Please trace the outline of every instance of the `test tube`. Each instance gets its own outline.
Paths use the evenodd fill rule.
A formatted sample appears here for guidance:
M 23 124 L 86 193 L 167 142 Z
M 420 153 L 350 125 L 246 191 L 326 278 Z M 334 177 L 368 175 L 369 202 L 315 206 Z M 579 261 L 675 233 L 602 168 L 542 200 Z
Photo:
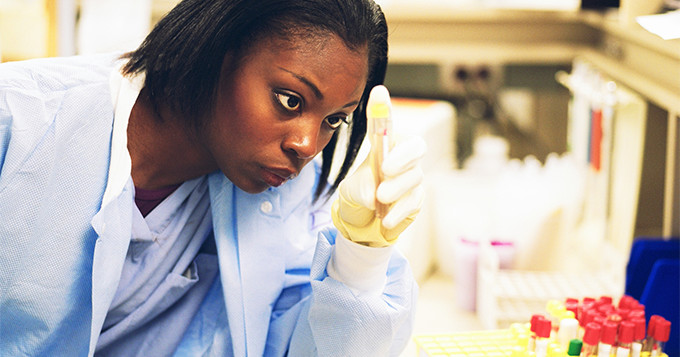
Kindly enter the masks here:
M 548 347 L 550 340 L 551 331 L 552 331 L 551 325 L 552 325 L 551 321 L 545 318 L 537 319 L 536 337 L 535 346 L 535 357 L 546 357 L 548 352 Z
M 642 352 L 649 352 L 651 353 L 653 349 L 656 344 L 655 337 L 655 329 L 658 321 L 664 318 L 659 315 L 652 315 L 649 320 L 647 331 L 647 336 L 644 341 L 642 349 Z
M 598 323 L 590 322 L 585 326 L 585 330 L 583 338 L 583 344 L 581 353 L 581 357 L 586 357 L 595 356 L 597 353 L 600 336 L 601 327 Z
M 384 157 L 389 151 L 391 142 L 390 138 L 392 130 L 391 109 L 391 101 L 389 92 L 385 86 L 378 85 L 371 90 L 367 105 L 367 115 L 371 145 L 371 149 L 374 159 L 372 168 L 375 179 L 376 188 L 385 179 L 381 168 Z M 376 217 L 382 219 L 387 213 L 389 207 L 376 199 Z
M 536 344 L 535 346 L 536 338 L 536 332 L 538 328 L 540 319 L 541 320 L 546 318 L 543 315 L 539 314 L 535 314 L 531 316 L 530 325 L 530 335 L 527 343 L 527 347 L 526 350 L 530 352 L 534 352 L 535 350 Z
M 631 346 L 631 357 L 639 357 L 642 350 L 642 346 L 644 342 L 646 330 L 646 321 L 643 316 L 642 318 L 634 318 L 630 321 L 635 324 L 634 340 Z
M 665 345 L 669 338 L 670 334 L 670 328 L 671 322 L 663 318 L 658 320 L 655 328 L 654 335 L 655 344 L 654 344 L 651 355 L 653 357 L 662 355 Z
M 616 353 L 612 350 L 616 347 L 615 346 L 617 338 L 618 324 L 611 321 L 606 321 L 602 327 L 600 335 L 600 342 L 598 346 L 598 357 L 609 357 L 610 353 Z
M 619 326 L 618 343 L 616 349 L 616 357 L 629 357 L 632 345 L 635 335 L 635 324 L 630 321 L 622 321 Z

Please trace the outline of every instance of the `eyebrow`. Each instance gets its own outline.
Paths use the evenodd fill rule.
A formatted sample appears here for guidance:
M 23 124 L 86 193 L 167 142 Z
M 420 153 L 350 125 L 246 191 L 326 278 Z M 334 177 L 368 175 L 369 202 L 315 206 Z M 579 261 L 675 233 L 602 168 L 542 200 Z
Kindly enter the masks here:
M 309 87 L 317 98 L 318 99 L 323 99 L 324 97 L 323 95 L 317 86 L 304 76 L 298 74 L 281 67 L 277 67 L 280 69 L 290 74 L 303 83 Z
M 309 87 L 317 98 L 317 99 L 321 100 L 324 98 L 323 94 L 315 84 L 310 81 L 310 80 L 303 76 L 286 69 L 282 67 L 277 67 L 281 70 L 290 74 L 303 83 Z M 347 108 L 359 104 L 359 101 L 353 101 L 343 106 L 343 108 Z

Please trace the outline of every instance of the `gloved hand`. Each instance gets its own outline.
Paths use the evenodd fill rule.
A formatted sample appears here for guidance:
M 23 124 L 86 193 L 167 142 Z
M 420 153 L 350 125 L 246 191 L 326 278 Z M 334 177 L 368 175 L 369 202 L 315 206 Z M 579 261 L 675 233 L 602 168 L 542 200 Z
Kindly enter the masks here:
M 425 141 L 419 137 L 413 137 L 396 144 L 385 157 L 382 166 L 382 170 L 385 178 L 376 190 L 374 176 L 372 170 L 373 153 L 370 154 L 354 173 L 339 185 L 339 195 L 332 207 L 332 217 L 334 225 L 345 237 L 357 243 L 373 247 L 383 247 L 393 244 L 404 229 L 408 227 L 420 210 L 424 197 L 424 190 L 422 186 L 423 174 L 420 163 L 426 149 Z M 389 204 L 389 210 L 382 220 L 376 217 L 375 206 L 376 195 L 379 201 L 385 204 Z

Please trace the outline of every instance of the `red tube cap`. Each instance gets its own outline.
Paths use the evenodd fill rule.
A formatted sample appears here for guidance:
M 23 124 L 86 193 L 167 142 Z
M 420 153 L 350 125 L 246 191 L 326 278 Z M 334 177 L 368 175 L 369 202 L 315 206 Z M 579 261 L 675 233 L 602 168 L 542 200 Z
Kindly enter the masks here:
M 573 312 L 575 317 L 578 317 L 579 303 L 577 302 L 566 302 L 565 304 L 565 308 L 567 311 L 571 311 Z
M 635 319 L 639 318 L 646 319 L 644 310 L 631 310 L 628 314 L 628 319 L 632 320 Z
M 546 318 L 542 315 L 538 314 L 533 314 L 530 321 L 530 331 L 536 333 L 536 330 L 538 326 L 538 321 Z
M 607 320 L 602 328 L 600 338 L 601 342 L 606 344 L 613 345 L 616 343 L 617 334 L 618 326 L 617 324 Z
M 646 320 L 643 318 L 635 318 L 631 320 L 630 320 L 635 326 L 635 330 L 634 339 L 638 341 L 643 339 L 645 338 L 646 326 Z
M 657 323 L 659 320 L 663 320 L 663 317 L 659 315 L 652 315 L 649 320 L 647 331 L 647 336 L 655 337 L 655 330 Z
M 630 308 L 631 305 L 637 303 L 637 300 L 631 296 L 627 295 L 625 295 L 620 298 L 618 305 L 619 308 Z
M 631 343 L 634 341 L 635 333 L 635 329 L 636 325 L 632 322 L 628 321 L 622 321 L 619 326 L 618 337 L 618 343 Z
M 583 342 L 592 345 L 596 345 L 599 343 L 600 337 L 601 326 L 595 322 L 591 322 L 586 325 L 584 334 L 583 338 Z
M 616 315 L 617 314 L 624 320 L 628 319 L 629 313 L 630 315 L 631 310 L 626 308 L 620 308 L 616 311 Z
M 663 319 L 657 321 L 654 332 L 654 336 L 655 340 L 662 342 L 667 342 L 669 338 L 670 332 L 671 322 L 667 320 Z
M 547 319 L 543 318 L 538 320 L 537 323 L 536 335 L 539 337 L 544 338 L 548 338 L 550 337 L 551 329 L 551 321 Z
M 611 305 L 613 301 L 613 300 L 611 296 L 601 296 L 598 301 L 604 304 L 608 304 Z

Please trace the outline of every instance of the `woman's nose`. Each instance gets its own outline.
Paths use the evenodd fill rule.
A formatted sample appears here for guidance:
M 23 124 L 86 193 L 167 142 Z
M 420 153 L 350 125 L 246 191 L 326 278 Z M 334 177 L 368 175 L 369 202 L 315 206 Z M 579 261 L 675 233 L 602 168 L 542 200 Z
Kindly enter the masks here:
M 283 146 L 284 150 L 292 152 L 300 159 L 309 159 L 314 157 L 317 153 L 319 132 L 320 128 L 315 122 L 310 120 L 305 123 L 298 123 L 289 133 L 284 139 Z

